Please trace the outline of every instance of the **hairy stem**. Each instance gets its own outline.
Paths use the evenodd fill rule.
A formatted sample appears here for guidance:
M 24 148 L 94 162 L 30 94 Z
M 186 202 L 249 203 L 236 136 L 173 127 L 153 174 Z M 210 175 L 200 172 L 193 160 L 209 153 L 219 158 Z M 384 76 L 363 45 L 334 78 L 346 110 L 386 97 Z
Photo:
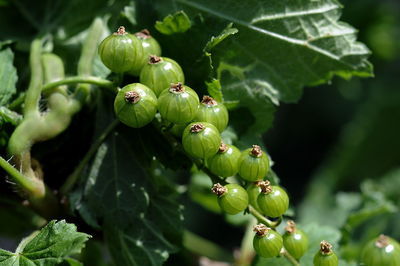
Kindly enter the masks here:
M 68 77 L 64 79 L 45 84 L 42 89 L 44 93 L 49 91 L 54 88 L 63 85 L 69 85 L 83 83 L 91 84 L 110 89 L 112 89 L 114 93 L 116 90 L 114 84 L 114 83 L 108 80 L 92 76 L 75 76 L 71 77 Z
M 61 187 L 60 192 L 65 195 L 67 193 L 71 190 L 81 174 L 86 165 L 88 164 L 90 160 L 94 155 L 100 146 L 105 140 L 107 137 L 115 128 L 119 123 L 119 122 L 118 118 L 112 122 L 96 140 L 90 148 L 89 150 L 79 164 Z
M 43 83 L 43 76 L 41 64 L 42 40 L 40 39 L 35 39 L 31 45 L 30 62 L 31 78 L 29 86 L 26 95 L 25 99 L 24 114 L 27 117 L 33 114 L 39 114 L 38 105 L 40 99 L 42 83 Z

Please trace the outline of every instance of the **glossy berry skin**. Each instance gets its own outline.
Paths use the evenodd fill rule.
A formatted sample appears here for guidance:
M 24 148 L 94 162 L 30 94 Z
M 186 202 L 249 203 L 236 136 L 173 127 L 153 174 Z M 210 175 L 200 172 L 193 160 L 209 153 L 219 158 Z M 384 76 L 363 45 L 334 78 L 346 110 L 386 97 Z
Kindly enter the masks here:
M 316 266 L 338 266 L 339 264 L 337 255 L 333 252 L 329 254 L 324 254 L 319 251 L 315 254 L 313 261 L 313 265 Z
M 142 69 L 148 62 L 149 60 L 149 56 L 152 55 L 161 56 L 161 48 L 159 44 L 156 39 L 151 36 L 148 30 L 143 30 L 134 34 L 140 42 L 142 46 L 143 50 L 142 56 L 139 58 L 138 63 L 133 69 L 130 69 L 129 74 L 136 76 L 139 76 Z
M 363 249 L 361 255 L 361 260 L 364 264 L 362 265 L 371 266 L 379 266 L 383 265 L 388 266 L 395 266 L 400 265 L 400 245 L 393 239 L 389 237 L 385 236 L 381 236 L 367 243 Z M 379 245 L 380 238 L 385 238 L 385 242 L 386 241 L 384 245 Z
M 286 232 L 283 236 L 283 243 L 285 248 L 294 258 L 298 260 L 299 259 L 303 256 L 308 249 L 309 244 L 307 235 L 301 230 L 296 228 L 297 229 L 293 232 Z
M 237 162 L 241 154 L 240 150 L 234 146 L 228 144 L 220 145 L 219 151 L 215 155 L 211 157 L 207 160 L 207 166 L 210 171 L 214 174 L 225 178 L 236 174 L 238 170 L 238 166 Z M 223 146 L 223 148 L 220 147 Z
M 278 256 L 283 245 L 283 240 L 281 236 L 278 232 L 269 229 L 265 236 L 260 236 L 256 234 L 253 239 L 253 246 L 258 255 L 265 258 L 272 258 Z
M 260 187 L 257 184 L 257 182 L 252 182 L 247 186 L 246 190 L 248 194 L 249 198 L 249 204 L 253 206 L 258 212 L 262 212 L 261 211 L 258 205 L 257 200 L 258 196 L 260 195 L 261 191 Z
M 219 103 L 212 98 L 208 96 L 204 96 L 202 102 L 200 103 L 198 111 L 194 119 L 196 121 L 202 121 L 210 123 L 217 127 L 217 129 L 221 132 L 227 127 L 229 118 L 228 112 L 225 106 L 221 103 Z
M 268 157 L 264 152 L 258 157 L 252 155 L 252 147 L 242 152 L 241 156 L 238 161 L 239 167 L 238 173 L 244 180 L 252 182 L 259 180 L 266 176 L 266 175 L 269 170 L 269 161 Z
M 287 210 L 289 205 L 289 199 L 287 194 L 281 187 L 277 186 L 271 186 L 272 191 L 268 193 L 263 193 L 263 192 L 258 196 L 257 201 L 259 207 L 263 214 L 268 216 L 271 217 L 279 217 L 284 214 Z
M 237 184 L 230 184 L 223 186 L 225 187 L 227 191 L 220 196 L 218 196 L 218 203 L 220 207 L 225 213 L 230 214 L 232 215 L 237 214 L 243 211 L 247 208 L 248 204 L 248 196 L 244 188 L 241 186 Z
M 183 147 L 186 153 L 193 157 L 198 158 L 206 159 L 216 154 L 219 148 L 221 142 L 221 138 L 218 130 L 211 124 L 204 122 L 196 122 L 188 125 L 185 129 L 183 133 L 182 140 Z M 192 130 L 196 128 L 203 128 L 199 130 Z
M 157 111 L 157 99 L 153 91 L 147 87 L 139 83 L 134 83 L 126 86 L 121 89 L 118 93 L 115 99 L 114 104 L 114 110 L 116 115 L 121 122 L 128 126 L 136 128 L 142 127 L 146 125 L 151 122 L 154 118 Z
M 105 66 L 115 73 L 121 73 L 126 72 L 140 64 L 140 60 L 143 53 L 143 49 L 141 44 L 139 40 L 133 35 L 125 32 L 124 27 L 120 27 L 117 32 L 112 34 L 104 39 L 100 44 L 98 49 L 100 57 Z
M 170 122 L 177 124 L 182 124 L 190 122 L 194 117 L 197 113 L 199 101 L 197 93 L 189 87 L 182 85 L 179 83 L 173 86 L 181 86 L 180 88 L 176 89 L 172 87 L 163 91 L 158 97 L 159 109 L 160 114 L 162 118 Z
M 177 83 L 179 82 L 184 83 L 184 75 L 182 70 L 179 64 L 175 61 L 169 58 L 163 57 L 150 57 L 149 61 L 142 69 L 140 73 L 140 82 L 153 90 L 158 97 L 161 93 L 163 91 L 170 87 L 171 83 Z

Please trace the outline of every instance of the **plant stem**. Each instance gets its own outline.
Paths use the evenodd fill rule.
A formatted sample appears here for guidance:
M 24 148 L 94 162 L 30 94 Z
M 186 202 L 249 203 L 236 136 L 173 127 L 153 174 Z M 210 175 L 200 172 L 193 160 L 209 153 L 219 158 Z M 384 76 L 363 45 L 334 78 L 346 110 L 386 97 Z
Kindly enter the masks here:
M 43 73 L 41 65 L 41 61 L 42 41 L 41 39 L 36 39 L 31 43 L 30 63 L 31 77 L 29 86 L 26 93 L 24 111 L 24 116 L 29 116 L 33 114 L 39 114 L 38 105 L 40 99 L 42 83 L 43 83 Z
M 61 194 L 67 194 L 73 187 L 76 182 L 79 178 L 84 168 L 88 163 L 90 160 L 94 155 L 100 146 L 105 140 L 107 137 L 115 128 L 119 123 L 119 119 L 115 119 L 103 132 L 95 141 L 90 148 L 73 172 L 67 179 L 60 189 Z
M 252 260 L 255 254 L 254 252 L 253 245 L 253 240 L 254 236 L 253 229 L 254 225 L 256 225 L 257 221 L 255 218 L 251 218 L 247 224 L 245 233 L 242 239 L 242 240 L 239 257 L 235 259 L 235 265 L 240 266 L 246 266 L 251 265 Z
M 250 213 L 260 222 L 271 228 L 275 228 L 276 227 L 280 224 L 281 220 L 273 221 L 270 220 L 257 211 L 252 205 L 248 205 L 250 206 L 248 208 Z
M 72 76 L 74 77 L 69 77 L 64 79 L 49 83 L 45 84 L 42 88 L 42 92 L 46 92 L 56 87 L 63 85 L 68 85 L 82 83 L 86 83 L 91 84 L 110 89 L 113 89 L 113 92 L 116 92 L 115 88 L 114 83 L 108 80 L 92 76 Z
M 0 167 L 4 169 L 9 175 L 15 183 L 19 185 L 27 194 L 31 195 L 42 196 L 44 193 L 44 187 L 42 182 L 38 182 L 37 180 L 25 176 L 21 173 L 15 168 L 6 160 L 2 157 L 0 155 Z
M 24 102 L 26 94 L 25 92 L 21 92 L 17 98 L 7 106 L 10 110 L 13 110 L 17 108 Z
M 214 260 L 232 262 L 233 258 L 230 253 L 214 243 L 195 234 L 189 231 L 185 230 L 183 237 L 183 246 L 188 250 L 196 254 L 202 255 Z
M 285 257 L 293 266 L 300 266 L 300 264 L 293 256 L 289 254 L 289 252 L 283 248 L 282 247 L 281 255 Z

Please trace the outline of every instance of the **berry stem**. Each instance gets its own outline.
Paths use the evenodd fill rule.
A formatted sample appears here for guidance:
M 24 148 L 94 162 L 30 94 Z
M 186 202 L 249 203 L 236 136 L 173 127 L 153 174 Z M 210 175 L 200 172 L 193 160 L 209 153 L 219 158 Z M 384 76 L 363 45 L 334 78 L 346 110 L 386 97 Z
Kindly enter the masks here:
M 262 223 L 268 227 L 272 228 L 276 228 L 280 223 L 281 219 L 279 219 L 276 221 L 272 221 L 267 218 L 260 213 L 251 205 L 248 206 L 249 211 L 258 221 Z
M 247 224 L 245 233 L 242 239 L 239 256 L 236 257 L 234 266 L 235 265 L 251 265 L 251 263 L 255 254 L 253 246 L 253 240 L 254 236 L 253 227 L 256 225 L 257 221 L 255 218 L 251 218 Z
M 300 266 L 300 264 L 288 251 L 284 248 L 282 248 L 281 253 L 281 255 L 287 259 L 293 266 Z

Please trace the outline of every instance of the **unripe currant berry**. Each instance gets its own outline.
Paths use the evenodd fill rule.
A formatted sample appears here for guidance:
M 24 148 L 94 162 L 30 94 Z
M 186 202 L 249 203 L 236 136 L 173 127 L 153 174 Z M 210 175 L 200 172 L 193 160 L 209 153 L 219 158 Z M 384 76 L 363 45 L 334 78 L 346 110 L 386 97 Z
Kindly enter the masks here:
M 232 215 L 237 214 L 243 211 L 247 208 L 248 204 L 248 197 L 246 192 L 243 187 L 238 184 L 228 184 L 224 186 L 218 183 L 213 185 L 212 192 L 218 196 L 218 203 L 220 207 L 224 212 Z
M 99 54 L 101 59 L 105 66 L 115 73 L 121 73 L 126 72 L 136 67 L 139 62 L 140 64 L 140 59 L 143 53 L 143 49 L 141 44 L 137 37 L 126 32 L 124 27 L 122 25 L 117 31 L 106 38 L 100 43 L 99 48 Z
M 202 121 L 210 123 L 217 127 L 217 129 L 221 132 L 227 127 L 229 118 L 228 117 L 228 112 L 226 108 L 222 103 L 218 103 L 216 100 L 209 96 L 204 96 L 199 106 L 199 109 L 194 119 L 196 121 Z
M 259 207 L 257 201 L 257 199 L 261 192 L 261 189 L 258 183 L 262 181 L 256 181 L 254 182 L 253 182 L 248 185 L 246 190 L 248 194 L 249 198 L 249 204 L 253 207 L 259 212 L 261 213 L 262 212 Z
M 253 147 L 246 150 L 242 152 L 241 156 L 238 162 L 239 166 L 239 172 L 238 170 L 240 176 L 247 181 L 254 181 L 261 180 L 266 175 L 269 170 L 269 160 L 267 155 L 261 149 L 259 145 L 253 145 Z
M 207 165 L 210 171 L 214 174 L 225 178 L 226 177 L 232 176 L 236 174 L 238 170 L 238 166 L 237 162 L 241 154 L 240 150 L 234 146 L 221 142 L 218 152 L 207 160 Z
M 196 122 L 188 125 L 185 129 L 183 133 L 182 140 L 183 148 L 190 156 L 198 158 L 206 159 L 216 154 L 219 148 L 221 142 L 221 138 L 218 130 L 211 124 L 204 122 Z
M 393 239 L 389 237 L 384 235 L 380 235 L 379 237 L 367 243 L 363 249 L 361 255 L 361 260 L 363 265 L 370 266 L 396 266 L 400 265 L 400 245 Z
M 257 224 L 253 229 L 256 233 L 253 239 L 253 246 L 258 255 L 262 257 L 269 258 L 275 257 L 279 255 L 283 245 L 283 240 L 280 234 L 268 227 L 263 224 Z
M 261 192 L 257 199 L 257 203 L 263 214 L 272 217 L 279 217 L 284 214 L 287 210 L 289 206 L 289 199 L 287 194 L 281 187 L 277 186 L 272 186 L 269 181 L 259 181 L 259 185 L 261 189 Z
M 283 236 L 283 244 L 285 248 L 294 258 L 298 260 L 304 255 L 308 248 L 309 243 L 307 235 L 301 230 L 297 228 L 295 223 L 291 220 L 289 220 L 286 227 L 285 228 L 286 232 Z
M 332 245 L 326 241 L 322 241 L 320 244 L 320 249 L 315 255 L 313 261 L 314 266 L 338 266 L 338 259 L 337 255 L 333 252 L 332 247 Z
M 148 62 L 149 58 L 150 55 L 161 56 L 161 48 L 157 40 L 152 37 L 147 29 L 142 30 L 142 31 L 135 33 L 136 38 L 137 37 L 141 44 L 143 49 L 143 53 L 141 57 L 139 58 L 138 63 L 135 67 L 129 71 L 129 74 L 136 76 L 139 76 L 142 69 Z
M 181 84 L 182 83 L 170 84 L 169 89 L 164 90 L 159 96 L 158 100 L 159 104 L 159 111 L 161 116 L 168 121 L 173 123 L 180 124 L 186 123 L 191 121 L 197 113 L 199 102 L 198 96 L 196 92 L 189 87 Z
M 171 127 L 170 132 L 176 137 L 181 138 L 183 133 L 184 129 L 187 127 L 188 123 L 183 123 L 185 124 L 175 124 Z
M 134 83 L 126 86 L 121 89 L 118 93 L 115 99 L 114 104 L 114 110 L 116 115 L 121 122 L 131 127 L 137 128 L 142 127 L 151 122 L 154 118 L 157 111 L 157 99 L 153 91 L 144 85 L 138 83 Z
M 140 82 L 153 90 L 157 96 L 164 90 L 170 87 L 171 83 L 177 83 L 179 82 L 184 83 L 184 75 L 182 70 L 179 64 L 175 61 L 169 58 L 164 57 L 160 57 L 153 55 L 151 55 L 148 62 L 142 69 L 140 73 Z

